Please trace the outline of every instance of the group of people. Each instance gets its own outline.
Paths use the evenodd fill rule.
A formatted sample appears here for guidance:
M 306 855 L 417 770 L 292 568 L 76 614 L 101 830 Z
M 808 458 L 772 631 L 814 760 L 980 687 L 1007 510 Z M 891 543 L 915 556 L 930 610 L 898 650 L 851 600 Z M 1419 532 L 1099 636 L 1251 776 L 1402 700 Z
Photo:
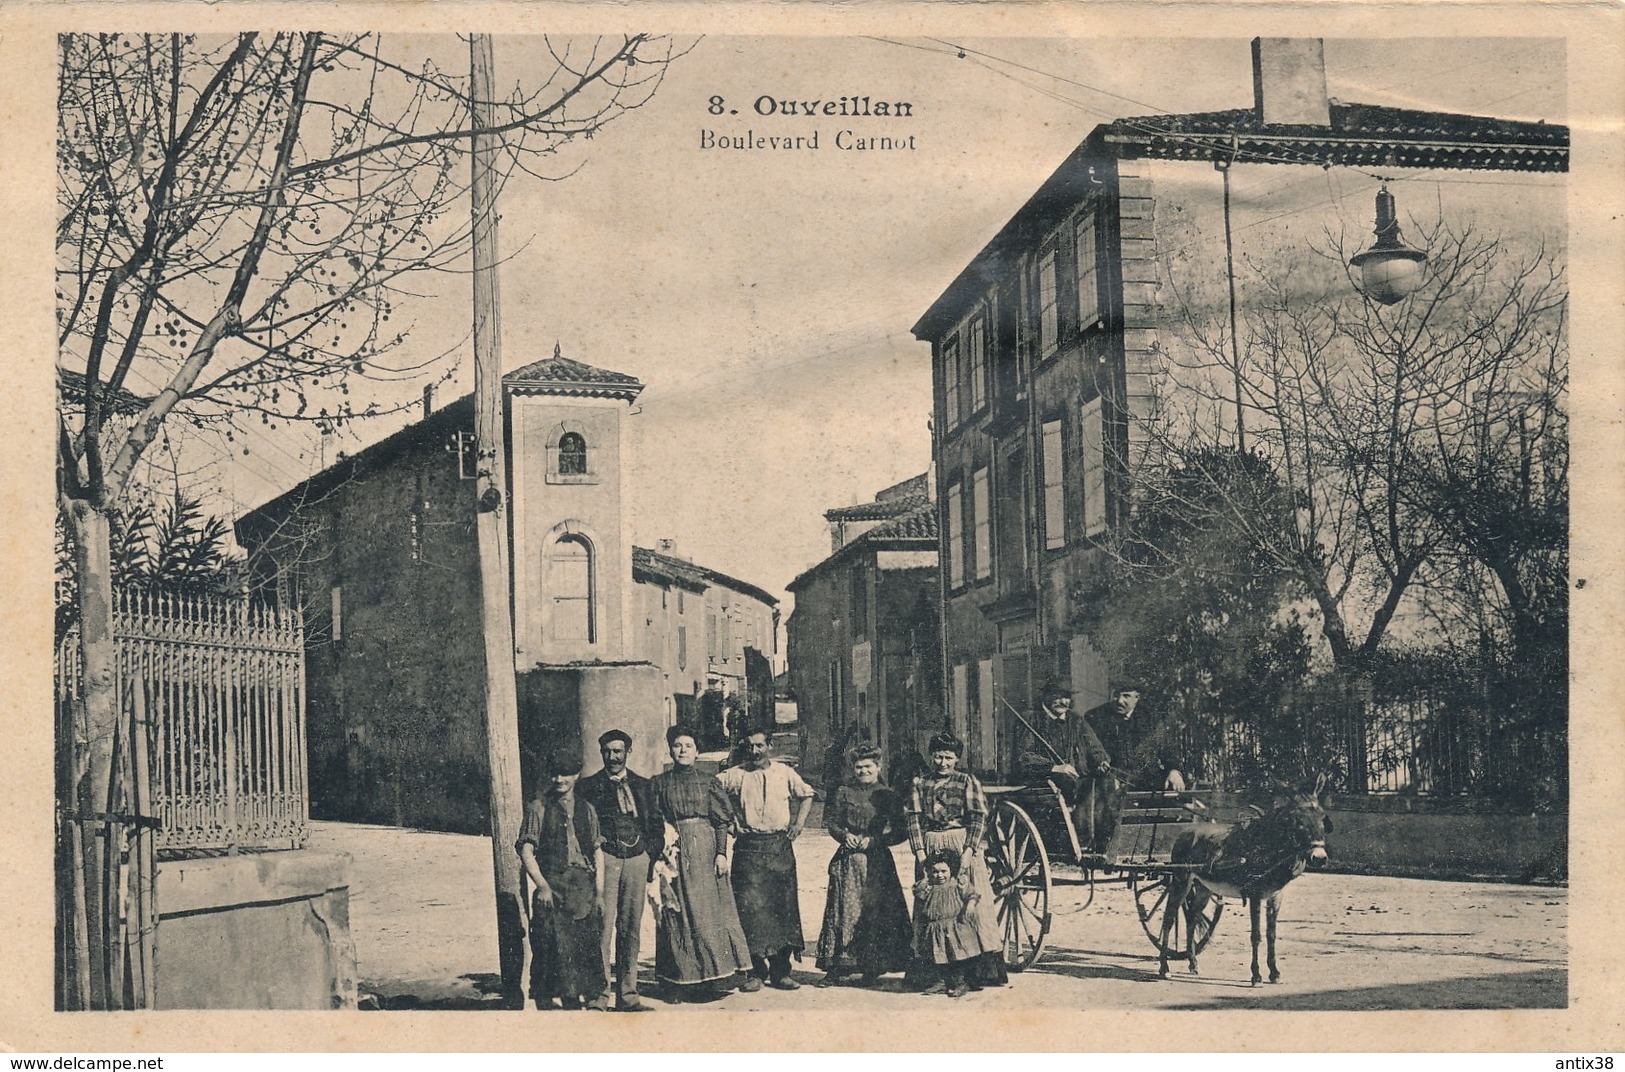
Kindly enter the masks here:
M 671 1001 L 707 1000 L 721 990 L 799 989 L 790 964 L 805 952 L 794 845 L 812 814 L 815 791 L 792 767 L 773 759 L 769 734 L 752 731 L 742 743 L 741 762 L 712 776 L 696 767 L 699 751 L 695 731 L 678 725 L 666 732 L 671 768 L 649 779 L 629 770 L 632 737 L 615 729 L 598 738 L 603 769 L 582 779 L 580 757 L 564 753 L 547 759 L 542 788 L 527 805 L 516 848 L 533 891 L 531 995 L 539 1008 L 650 1009 L 637 994 L 640 935 L 645 901 L 655 913 L 655 972 Z M 957 996 L 1006 981 L 1000 932 L 983 846 L 990 811 L 980 780 L 962 768 L 964 743 L 946 731 L 931 737 L 927 766 L 900 791 L 882 780 L 883 756 L 864 742 L 847 751 L 843 783 L 827 793 L 822 822 L 835 843 L 816 953 L 822 986 L 866 984 L 899 971 L 922 992 Z M 1085 807 L 1082 770 L 1098 776 L 1111 768 L 1100 734 L 1069 712 L 1070 698 L 1058 693 L 1042 705 L 1046 775 L 1055 777 L 1078 807 Z M 915 862 L 912 916 L 891 850 L 907 840 Z

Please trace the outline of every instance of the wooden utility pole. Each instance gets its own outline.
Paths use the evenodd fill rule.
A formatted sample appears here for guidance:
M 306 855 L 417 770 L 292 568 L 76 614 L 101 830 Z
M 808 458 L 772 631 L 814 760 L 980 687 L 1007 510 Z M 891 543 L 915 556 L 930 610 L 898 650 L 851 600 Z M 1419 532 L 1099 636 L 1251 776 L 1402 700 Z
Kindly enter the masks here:
M 511 616 L 503 416 L 494 159 L 499 137 L 485 132 L 492 127 L 492 40 L 486 33 L 471 35 L 472 193 L 475 436 L 478 449 L 477 540 L 481 579 L 486 680 L 486 728 L 490 785 L 490 812 L 501 976 L 505 1002 L 511 1009 L 524 1007 L 525 917 L 521 895 L 520 866 L 515 848 L 522 812 L 513 633 Z

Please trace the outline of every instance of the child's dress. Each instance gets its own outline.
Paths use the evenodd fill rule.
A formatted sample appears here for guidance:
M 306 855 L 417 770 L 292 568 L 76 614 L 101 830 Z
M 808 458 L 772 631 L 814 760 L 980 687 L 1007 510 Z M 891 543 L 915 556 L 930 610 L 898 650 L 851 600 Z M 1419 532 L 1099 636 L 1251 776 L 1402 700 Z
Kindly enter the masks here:
M 914 921 L 916 954 L 922 959 L 938 965 L 948 965 L 970 960 L 986 952 L 978 932 L 978 905 L 974 905 L 965 922 L 961 922 L 961 913 L 973 891 L 968 882 L 962 878 L 934 886 L 927 881 L 916 884 L 914 891 Z

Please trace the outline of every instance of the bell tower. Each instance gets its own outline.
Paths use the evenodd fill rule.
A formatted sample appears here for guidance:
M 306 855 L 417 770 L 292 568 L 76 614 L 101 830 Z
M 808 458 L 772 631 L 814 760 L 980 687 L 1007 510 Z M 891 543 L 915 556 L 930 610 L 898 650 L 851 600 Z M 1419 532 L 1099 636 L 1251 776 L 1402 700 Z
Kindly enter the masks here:
M 644 386 L 635 377 L 595 367 L 563 356 L 557 344 L 553 355 L 504 376 L 510 458 L 516 670 L 525 671 L 545 665 L 624 661 L 630 649 L 631 549 L 626 504 L 627 438 L 623 420 Z

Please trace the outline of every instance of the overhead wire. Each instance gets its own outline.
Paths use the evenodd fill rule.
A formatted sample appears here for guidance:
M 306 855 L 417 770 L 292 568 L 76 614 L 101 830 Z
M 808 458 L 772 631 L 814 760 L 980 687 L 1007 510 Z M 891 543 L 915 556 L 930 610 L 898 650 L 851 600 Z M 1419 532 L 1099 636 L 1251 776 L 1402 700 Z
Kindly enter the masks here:
M 877 41 L 963 59 L 974 56 L 1003 64 L 1147 109 L 1159 115 L 1177 114 L 1166 108 L 1117 93 L 1050 71 L 988 52 L 936 38 L 926 39 L 947 47 L 940 49 L 932 49 L 893 39 L 876 37 Z M 1115 117 L 1111 121 L 1136 132 L 1195 147 L 1211 148 L 1211 140 L 1169 130 L 1140 121 L 1144 117 Z M 982 67 L 1057 102 L 1089 114 L 1100 116 L 1108 114 L 1070 97 L 1041 88 L 985 63 L 977 63 Z M 1234 155 L 1234 162 L 1329 167 L 1321 162 L 1251 150 L 1241 150 Z M 1347 164 L 1338 166 L 1379 181 L 1398 181 L 1398 175 Z M 1465 185 L 1483 185 L 1483 180 L 1440 178 L 1432 181 L 1454 182 Z M 1542 88 L 1550 84 L 1549 80 L 1498 100 L 1503 100 Z

